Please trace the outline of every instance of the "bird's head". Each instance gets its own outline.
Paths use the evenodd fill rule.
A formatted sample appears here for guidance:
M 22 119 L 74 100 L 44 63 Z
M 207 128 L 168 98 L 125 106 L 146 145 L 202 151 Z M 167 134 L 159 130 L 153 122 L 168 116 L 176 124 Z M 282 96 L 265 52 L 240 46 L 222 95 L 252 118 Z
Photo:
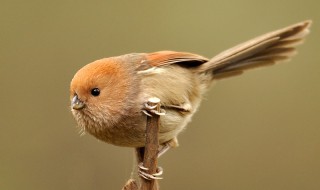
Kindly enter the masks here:
M 128 106 L 126 102 L 130 95 L 132 90 L 132 78 L 129 71 L 118 59 L 112 58 L 106 58 L 90 63 L 79 70 L 74 76 L 71 82 L 70 89 L 71 110 L 79 126 L 84 129 L 93 128 L 97 129 L 113 125 L 123 115 L 126 108 Z

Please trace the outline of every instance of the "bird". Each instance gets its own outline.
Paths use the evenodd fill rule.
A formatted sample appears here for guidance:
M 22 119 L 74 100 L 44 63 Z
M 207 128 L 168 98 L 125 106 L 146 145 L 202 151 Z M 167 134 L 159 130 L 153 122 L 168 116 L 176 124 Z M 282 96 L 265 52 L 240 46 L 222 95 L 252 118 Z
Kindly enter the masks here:
M 161 100 L 161 109 L 165 110 L 166 114 L 160 117 L 159 136 L 159 142 L 161 146 L 170 148 L 178 146 L 177 136 L 184 130 L 194 114 L 198 109 L 204 95 L 211 87 L 214 81 L 239 75 L 248 70 L 259 67 L 271 65 L 290 59 L 296 52 L 296 47 L 303 42 L 309 31 L 312 20 L 307 20 L 257 37 L 224 51 L 210 59 L 194 53 L 170 51 L 168 50 L 149 53 L 133 53 L 100 59 L 86 65 L 78 70 L 71 81 L 70 92 L 71 112 L 81 130 L 92 135 L 101 141 L 118 146 L 136 148 L 145 146 L 145 133 L 146 123 L 145 104 L 149 98 L 155 97 Z

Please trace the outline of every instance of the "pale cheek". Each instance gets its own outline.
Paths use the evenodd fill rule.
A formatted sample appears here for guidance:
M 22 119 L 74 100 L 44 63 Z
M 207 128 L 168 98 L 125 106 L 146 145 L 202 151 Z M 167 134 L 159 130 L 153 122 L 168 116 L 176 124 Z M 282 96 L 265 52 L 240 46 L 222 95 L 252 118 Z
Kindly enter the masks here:
M 74 118 L 78 124 L 79 125 L 83 125 L 83 114 L 82 114 L 78 111 L 72 109 L 72 113 Z

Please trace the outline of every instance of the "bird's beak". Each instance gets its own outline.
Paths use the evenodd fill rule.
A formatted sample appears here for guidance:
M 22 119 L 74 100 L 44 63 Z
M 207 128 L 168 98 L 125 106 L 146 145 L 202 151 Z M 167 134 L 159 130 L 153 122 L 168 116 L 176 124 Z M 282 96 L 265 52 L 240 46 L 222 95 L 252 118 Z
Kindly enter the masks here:
M 77 95 L 76 94 L 72 99 L 71 104 L 71 108 L 77 110 L 79 110 L 85 107 L 85 105 L 80 99 L 79 100 Z

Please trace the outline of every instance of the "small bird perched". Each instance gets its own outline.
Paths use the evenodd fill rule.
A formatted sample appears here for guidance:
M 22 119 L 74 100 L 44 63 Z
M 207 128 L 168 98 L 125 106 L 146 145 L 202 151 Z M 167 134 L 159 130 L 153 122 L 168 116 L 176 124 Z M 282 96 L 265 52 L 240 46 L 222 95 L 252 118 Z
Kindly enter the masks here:
M 291 58 L 295 51 L 296 45 L 300 44 L 308 33 L 312 21 L 304 21 L 276 31 L 260 36 L 225 51 L 210 59 L 192 53 L 168 51 L 162 51 L 151 53 L 135 53 L 114 57 L 106 58 L 92 62 L 79 70 L 72 79 L 70 89 L 71 111 L 78 125 L 86 132 L 105 142 L 119 146 L 134 147 L 145 147 L 146 116 L 143 112 L 146 101 L 153 96 L 161 99 L 161 107 L 166 111 L 165 115 L 160 117 L 159 143 L 165 146 L 177 147 L 177 137 L 190 121 L 192 116 L 197 110 L 204 94 L 209 88 L 214 80 L 220 79 L 241 74 L 244 71 L 252 68 L 269 65 Z

